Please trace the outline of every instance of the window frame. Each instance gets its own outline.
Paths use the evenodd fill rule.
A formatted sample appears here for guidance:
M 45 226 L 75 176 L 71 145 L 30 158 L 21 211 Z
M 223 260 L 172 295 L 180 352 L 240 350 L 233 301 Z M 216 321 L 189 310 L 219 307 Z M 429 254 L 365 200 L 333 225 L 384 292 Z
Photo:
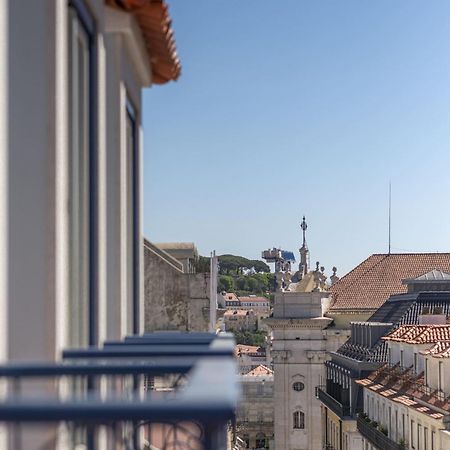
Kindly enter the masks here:
M 87 126 L 87 215 L 87 231 L 86 235 L 87 255 L 87 311 L 88 318 L 87 340 L 89 346 L 98 345 L 98 215 L 98 200 L 97 196 L 98 190 L 98 150 L 97 146 L 98 136 L 98 116 L 97 112 L 98 102 L 98 92 L 97 83 L 98 79 L 97 58 L 98 51 L 96 39 L 97 31 L 95 19 L 84 0 L 68 0 L 68 6 L 75 14 L 79 25 L 87 36 L 88 64 L 87 76 L 89 84 L 87 92 L 88 97 L 87 106 L 89 114 Z M 68 55 L 69 71 L 72 72 L 75 62 Z M 69 46 L 73 43 L 74 35 L 69 27 Z M 69 121 L 72 113 L 69 105 Z M 69 89 L 73 88 L 69 81 Z
M 300 392 L 304 390 L 305 388 L 305 384 L 302 382 L 300 381 L 296 381 L 292 383 L 292 389 L 297 392 Z M 297 388 L 298 386 L 298 390 Z
M 304 412 L 300 410 L 296 410 L 293 414 L 293 429 L 305 429 L 305 416 Z
M 131 185 L 127 184 L 126 189 L 131 189 L 131 204 L 126 207 L 131 206 L 132 214 L 131 240 L 132 250 L 132 263 L 133 267 L 132 274 L 132 331 L 135 335 L 139 333 L 140 315 L 140 245 L 140 228 L 139 224 L 140 216 L 139 212 L 140 198 L 140 171 L 139 138 L 139 130 L 138 111 L 127 92 L 125 104 L 126 123 L 130 122 L 132 126 L 132 155 L 125 154 L 128 159 L 131 155 Z M 128 151 L 128 142 L 126 149 Z M 129 193 L 127 192 L 127 200 Z

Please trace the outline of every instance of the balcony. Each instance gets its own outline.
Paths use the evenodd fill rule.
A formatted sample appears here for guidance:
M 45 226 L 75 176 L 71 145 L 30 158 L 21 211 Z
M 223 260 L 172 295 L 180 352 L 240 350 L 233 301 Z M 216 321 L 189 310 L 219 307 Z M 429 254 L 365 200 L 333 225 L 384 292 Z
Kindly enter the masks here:
M 397 443 L 392 440 L 387 436 L 362 418 L 358 416 L 357 423 L 357 428 L 358 430 L 364 438 L 371 442 L 371 444 L 377 448 L 385 450 L 405 450 L 405 447 Z
M 230 433 L 230 422 L 234 421 L 238 390 L 235 361 L 233 357 L 234 341 L 228 333 L 221 336 L 205 333 L 154 333 L 141 336 L 131 336 L 120 342 L 106 342 L 102 348 L 73 349 L 63 352 L 63 361 L 55 363 L 13 363 L 0 366 L 0 378 L 7 380 L 13 389 L 11 393 L 0 401 L 0 422 L 24 424 L 46 424 L 50 422 L 64 424 L 70 429 L 83 428 L 87 449 L 94 450 L 101 428 L 109 428 L 114 439 L 110 448 L 141 449 L 143 444 L 155 448 L 210 450 L 226 449 Z M 44 385 L 52 385 L 49 381 L 56 381 L 57 390 L 38 393 L 29 390 L 39 380 L 44 381 Z M 155 388 L 155 380 L 164 381 L 164 389 Z M 67 386 L 78 386 L 68 394 Z M 56 394 L 65 388 L 64 398 Z M 105 392 L 105 385 L 109 382 L 109 387 Z
M 337 415 L 342 419 L 350 419 L 350 405 L 343 405 L 334 398 L 329 394 L 327 393 L 325 389 L 319 386 L 317 390 L 318 394 L 318 398 L 323 404 Z

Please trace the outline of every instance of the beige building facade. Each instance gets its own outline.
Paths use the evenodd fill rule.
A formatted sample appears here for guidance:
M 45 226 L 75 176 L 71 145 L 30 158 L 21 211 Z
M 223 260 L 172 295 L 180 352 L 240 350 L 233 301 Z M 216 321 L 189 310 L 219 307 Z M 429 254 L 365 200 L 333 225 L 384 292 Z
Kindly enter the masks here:
M 237 423 L 238 434 L 245 443 L 245 448 L 256 450 L 269 450 L 274 449 L 274 443 L 273 439 L 274 429 L 274 377 L 273 372 L 268 366 L 260 365 L 240 376 L 240 381 L 242 389 L 242 396 L 238 406 L 236 419 Z
M 300 250 L 300 261 L 299 270 L 293 275 L 289 271 L 277 272 L 278 287 L 274 300 L 273 315 L 264 321 L 272 331 L 272 342 L 271 355 L 273 359 L 274 380 L 275 423 L 274 428 L 275 448 L 289 450 L 320 450 L 322 446 L 322 433 L 321 406 L 316 394 L 316 387 L 325 379 L 325 368 L 324 363 L 329 357 L 329 352 L 334 351 L 345 342 L 349 335 L 347 331 L 338 329 L 333 326 L 333 319 L 324 316 L 330 305 L 327 278 L 317 262 L 316 270 L 309 270 L 309 252 L 305 240 L 306 223 L 303 219 L 303 244 Z M 334 273 L 332 281 L 337 279 Z
M 225 311 L 223 318 L 226 331 L 230 331 L 234 330 L 242 332 L 252 332 L 256 331 L 257 327 L 257 317 L 254 311 L 250 309 L 242 309 L 238 310 L 229 310 Z

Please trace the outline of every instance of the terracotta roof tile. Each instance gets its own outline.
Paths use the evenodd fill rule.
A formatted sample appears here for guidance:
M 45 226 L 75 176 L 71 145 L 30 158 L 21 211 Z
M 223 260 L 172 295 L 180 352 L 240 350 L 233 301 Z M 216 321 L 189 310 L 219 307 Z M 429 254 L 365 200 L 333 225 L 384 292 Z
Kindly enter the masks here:
M 135 18 L 141 30 L 147 50 L 152 73 L 152 79 L 155 84 L 163 84 L 172 80 L 177 80 L 181 72 L 181 65 L 177 55 L 175 39 L 171 25 L 171 19 L 168 11 L 168 7 L 164 0 L 104 0 L 107 5 L 130 12 Z
M 242 302 L 257 302 L 255 303 L 269 302 L 269 299 L 268 299 L 264 297 L 251 296 L 247 296 L 245 297 L 239 297 L 239 300 Z
M 392 295 L 406 293 L 407 287 L 402 280 L 415 278 L 435 269 L 445 272 L 450 272 L 450 253 L 404 253 L 402 254 L 376 254 L 372 255 L 335 283 L 330 289 L 333 301 L 330 311 L 366 309 L 372 311 L 377 309 Z
M 223 296 L 227 301 L 239 301 L 237 295 L 233 293 L 224 293 Z
M 258 366 L 247 373 L 243 376 L 256 376 L 273 375 L 274 371 L 269 368 L 268 367 L 263 365 L 260 365 Z
M 237 344 L 235 348 L 235 352 L 237 356 L 238 356 L 242 354 L 257 354 L 255 353 L 265 354 L 265 349 L 261 347 L 253 346 L 249 345 Z
M 450 341 L 440 341 L 430 348 L 421 352 L 420 353 L 424 355 L 430 355 L 437 358 L 449 358 L 450 356 Z
M 418 344 L 437 343 L 441 341 L 450 341 L 450 325 L 408 325 L 404 326 L 401 326 L 393 332 L 382 338 L 384 340 L 402 342 L 413 344 Z
M 224 317 L 241 316 L 249 316 L 254 315 L 254 311 L 252 309 L 248 310 L 247 309 L 243 309 L 241 310 L 228 310 L 224 313 Z

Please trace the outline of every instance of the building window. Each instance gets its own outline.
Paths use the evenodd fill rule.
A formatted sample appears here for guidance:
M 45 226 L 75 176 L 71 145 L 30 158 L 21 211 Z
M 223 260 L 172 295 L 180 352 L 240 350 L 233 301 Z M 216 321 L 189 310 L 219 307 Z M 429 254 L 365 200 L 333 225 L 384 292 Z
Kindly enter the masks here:
M 417 353 L 414 353 L 414 372 L 417 373 L 418 367 L 418 357 Z
M 93 345 L 97 344 L 96 310 L 96 278 L 94 273 L 96 254 L 96 212 L 96 171 L 95 130 L 96 126 L 95 101 L 95 32 L 93 18 L 81 0 L 69 1 L 69 37 L 68 62 L 69 88 L 69 170 L 68 174 L 69 184 L 69 271 L 70 325 L 69 340 L 71 345 Z
M 443 370 L 443 365 L 442 361 L 439 361 L 438 366 L 438 390 L 441 391 L 442 391 L 443 383 L 443 375 L 442 368 Z
M 292 386 L 293 390 L 297 391 L 301 391 L 304 390 L 304 383 L 300 382 L 294 382 Z
M 435 431 L 432 431 L 431 434 L 431 450 L 436 450 L 436 435 Z
M 404 354 L 403 350 L 400 350 L 400 366 L 403 367 L 404 367 Z
M 424 443 L 423 449 L 426 450 L 428 450 L 428 428 L 426 427 L 424 427 L 423 443 Z
M 424 363 L 424 380 L 425 386 L 428 386 L 428 360 L 429 359 L 425 358 Z
M 411 420 L 410 425 L 410 434 L 411 446 L 414 450 L 415 447 L 414 434 L 414 424 L 415 424 L 413 420 Z
M 406 438 L 406 432 L 405 427 L 406 429 L 405 415 L 406 414 L 402 413 L 402 437 L 404 441 Z
M 140 265 L 139 256 L 140 254 L 139 245 L 139 166 L 138 133 L 136 109 L 127 98 L 126 107 L 126 183 L 126 224 L 127 246 L 126 259 L 127 275 L 127 279 L 130 285 L 127 291 L 126 331 L 135 334 L 139 333 L 139 269 Z
M 301 411 L 295 411 L 293 414 L 293 428 L 296 429 L 303 429 L 305 428 L 304 413 Z

